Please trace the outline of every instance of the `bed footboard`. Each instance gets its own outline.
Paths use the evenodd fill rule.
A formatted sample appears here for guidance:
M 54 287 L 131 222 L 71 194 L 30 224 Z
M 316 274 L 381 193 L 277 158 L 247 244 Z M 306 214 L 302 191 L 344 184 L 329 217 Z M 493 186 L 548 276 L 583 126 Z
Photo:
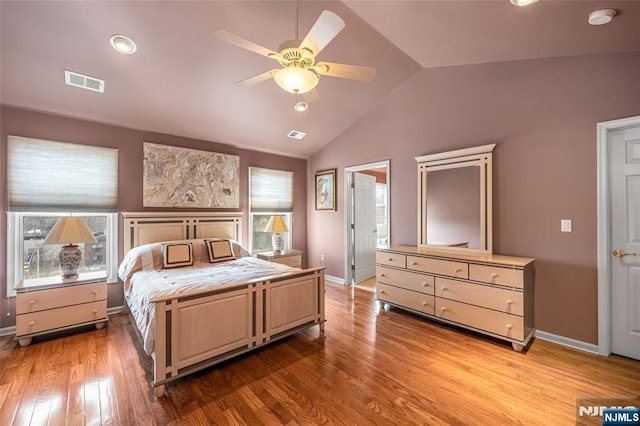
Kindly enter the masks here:
M 252 350 L 306 328 L 318 325 L 323 333 L 325 318 L 324 300 L 325 288 L 324 267 L 293 272 L 287 275 L 214 290 L 195 296 L 177 297 L 155 302 L 155 333 L 156 337 L 153 370 L 155 395 L 164 395 L 164 385 L 170 381 Z

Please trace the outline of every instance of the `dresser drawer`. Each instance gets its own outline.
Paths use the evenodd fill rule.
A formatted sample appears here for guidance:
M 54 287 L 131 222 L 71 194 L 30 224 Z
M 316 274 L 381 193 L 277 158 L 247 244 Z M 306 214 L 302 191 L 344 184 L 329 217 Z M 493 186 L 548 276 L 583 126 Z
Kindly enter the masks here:
M 524 275 L 522 270 L 502 267 L 471 264 L 469 267 L 469 279 L 476 281 L 480 281 L 500 285 L 512 287 L 523 288 Z
M 464 262 L 460 262 L 436 259 L 418 257 L 414 256 L 407 256 L 407 268 L 410 269 L 427 272 L 439 275 L 444 275 L 458 278 L 469 279 L 469 271 L 468 264 Z
M 504 312 L 519 316 L 523 316 L 523 293 L 516 291 L 491 287 L 474 283 L 464 282 L 438 277 L 436 280 L 436 296 L 466 303 Z
M 85 284 L 59 288 L 18 293 L 16 296 L 16 314 L 19 315 L 25 313 L 40 311 L 60 307 L 101 300 L 106 300 L 107 296 L 107 286 L 104 281 L 99 283 Z
M 16 336 L 20 336 L 88 322 L 107 319 L 107 305 L 106 300 L 94 302 L 35 312 L 26 314 L 18 315 L 16 321 Z
M 271 262 L 279 263 L 293 267 L 300 268 L 302 267 L 301 255 L 296 255 L 298 256 L 290 256 L 274 258 L 271 259 Z
M 398 267 L 402 268 L 406 268 L 406 256 L 401 254 L 396 254 L 378 251 L 376 254 L 376 263 L 385 265 Z
M 428 314 L 433 315 L 434 313 L 434 298 L 432 295 L 428 295 L 380 283 L 376 283 L 377 299 L 405 307 Z
M 524 331 L 523 318 L 505 313 L 444 299 L 436 298 L 435 302 L 436 306 L 435 308 L 436 316 L 448 320 L 509 338 L 520 341 L 524 340 Z
M 388 284 L 407 289 L 432 295 L 434 294 L 434 277 L 432 276 L 411 272 L 404 270 L 399 270 L 380 266 L 376 268 L 377 278 L 377 282 Z

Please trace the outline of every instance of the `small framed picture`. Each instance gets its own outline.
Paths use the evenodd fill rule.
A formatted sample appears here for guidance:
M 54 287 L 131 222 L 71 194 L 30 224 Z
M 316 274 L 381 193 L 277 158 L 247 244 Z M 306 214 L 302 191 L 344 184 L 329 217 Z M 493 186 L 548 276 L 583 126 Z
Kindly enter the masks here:
M 330 169 L 332 170 L 319 171 L 315 173 L 315 210 L 332 211 L 336 211 L 336 169 Z

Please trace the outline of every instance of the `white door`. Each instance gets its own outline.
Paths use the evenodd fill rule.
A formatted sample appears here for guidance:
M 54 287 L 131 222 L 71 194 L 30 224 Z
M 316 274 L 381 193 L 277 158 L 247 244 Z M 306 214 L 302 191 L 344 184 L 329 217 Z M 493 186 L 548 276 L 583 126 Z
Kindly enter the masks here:
M 376 235 L 377 231 L 376 224 L 376 177 L 360 173 L 354 172 L 354 261 L 355 265 L 354 274 L 354 282 L 358 283 L 374 276 L 375 276 L 375 265 Z
M 610 133 L 611 203 L 611 232 L 612 262 L 611 267 L 612 289 L 612 352 L 621 355 L 640 360 L 640 126 L 630 128 L 617 130 Z

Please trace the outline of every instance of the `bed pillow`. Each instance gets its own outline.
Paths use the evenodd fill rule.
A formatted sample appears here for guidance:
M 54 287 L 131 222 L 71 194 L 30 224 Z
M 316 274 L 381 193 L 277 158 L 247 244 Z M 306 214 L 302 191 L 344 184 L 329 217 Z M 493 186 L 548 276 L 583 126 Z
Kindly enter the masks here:
M 193 250 L 191 242 L 181 242 L 179 243 L 162 243 L 162 253 L 163 261 L 162 268 L 166 269 L 193 265 Z
M 233 260 L 236 258 L 234 254 L 232 242 L 227 239 L 205 239 L 205 242 L 209 258 L 209 263 L 215 263 L 224 261 Z

